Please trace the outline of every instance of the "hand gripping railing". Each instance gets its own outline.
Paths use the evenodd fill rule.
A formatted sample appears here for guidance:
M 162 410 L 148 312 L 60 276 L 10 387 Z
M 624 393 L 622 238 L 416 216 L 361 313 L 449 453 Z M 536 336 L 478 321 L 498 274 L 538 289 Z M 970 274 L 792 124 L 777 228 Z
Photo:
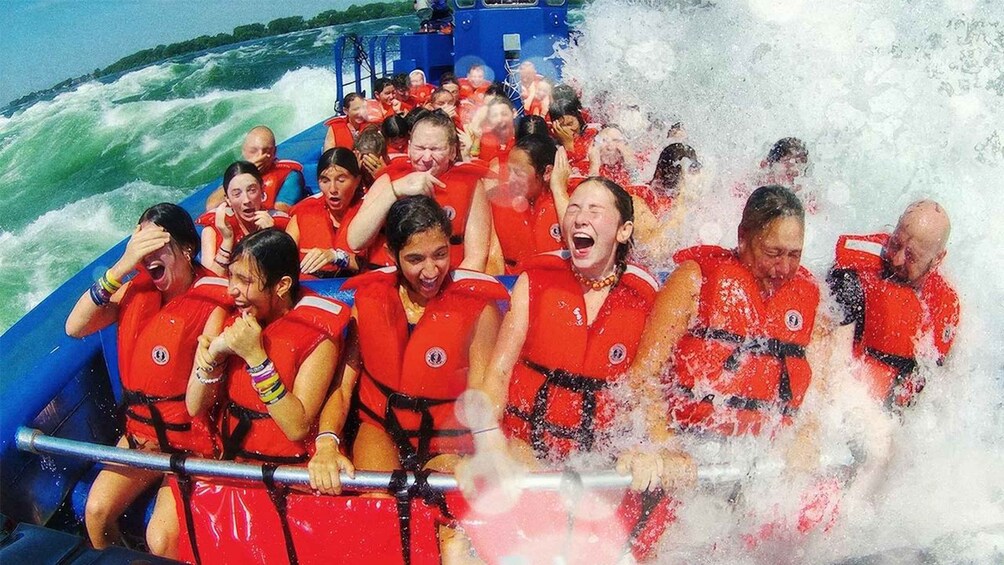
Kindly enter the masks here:
M 171 472 L 171 456 L 161 453 L 108 446 L 48 436 L 38 430 L 22 426 L 17 429 L 15 440 L 18 449 L 38 454 L 66 456 L 92 461 L 123 465 L 162 472 Z M 197 458 L 185 459 L 184 469 L 189 475 L 253 481 L 261 481 L 262 465 Z M 750 474 L 750 467 L 722 464 L 698 466 L 698 483 L 705 486 L 739 482 Z M 386 472 L 357 471 L 354 478 L 342 473 L 341 482 L 343 489 L 351 491 L 385 491 L 390 487 L 391 474 Z M 582 487 L 590 489 L 618 489 L 630 486 L 631 477 L 621 475 L 612 470 L 578 474 Z M 519 487 L 528 490 L 558 490 L 568 479 L 570 474 L 559 472 L 525 474 L 520 479 Z M 279 466 L 274 475 L 275 482 L 300 485 L 310 484 L 307 469 L 301 466 Z M 432 473 L 428 478 L 428 484 L 439 491 L 453 491 L 458 489 L 457 480 L 450 474 Z M 757 474 L 778 472 L 780 468 L 764 468 L 758 465 Z M 406 487 L 413 486 L 415 476 L 409 472 Z

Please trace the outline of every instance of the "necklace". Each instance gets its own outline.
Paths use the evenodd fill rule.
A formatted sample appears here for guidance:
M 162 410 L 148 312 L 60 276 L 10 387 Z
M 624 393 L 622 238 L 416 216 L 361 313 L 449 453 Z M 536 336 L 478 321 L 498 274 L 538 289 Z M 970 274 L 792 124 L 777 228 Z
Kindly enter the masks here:
M 409 296 L 408 291 L 404 285 L 399 285 L 399 294 L 409 323 L 416 324 L 425 312 L 425 306 L 416 304 Z
M 580 273 L 573 267 L 572 270 L 574 276 L 579 283 L 593 290 L 600 290 L 606 287 L 614 285 L 619 280 L 619 274 L 617 268 L 609 275 L 601 279 L 593 279 L 586 277 Z

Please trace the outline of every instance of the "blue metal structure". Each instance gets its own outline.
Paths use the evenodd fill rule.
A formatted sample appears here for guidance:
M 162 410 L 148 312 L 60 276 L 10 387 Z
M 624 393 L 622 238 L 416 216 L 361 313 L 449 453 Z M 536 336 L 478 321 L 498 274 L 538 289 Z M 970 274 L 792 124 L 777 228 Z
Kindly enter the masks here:
M 337 84 L 336 93 L 339 102 L 349 91 L 372 93 L 374 80 L 388 74 L 388 59 L 392 58 L 392 73 L 407 73 L 416 69 L 423 70 L 430 81 L 436 81 L 443 72 L 452 71 L 460 78 L 475 64 L 484 64 L 488 80 L 505 81 L 513 65 L 521 61 L 533 61 L 540 74 L 555 79 L 560 76 L 560 61 L 554 57 L 554 46 L 568 39 L 567 0 L 450 0 L 454 11 L 454 25 L 452 34 L 432 33 L 416 33 L 372 36 L 364 39 L 353 36 L 340 36 L 334 47 L 334 69 L 341 69 L 343 79 Z

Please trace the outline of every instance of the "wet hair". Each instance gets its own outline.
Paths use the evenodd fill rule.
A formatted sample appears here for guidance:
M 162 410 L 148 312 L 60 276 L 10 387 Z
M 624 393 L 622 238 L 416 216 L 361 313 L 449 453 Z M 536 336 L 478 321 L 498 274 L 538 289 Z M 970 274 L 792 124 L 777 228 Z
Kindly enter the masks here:
M 391 79 L 392 83 L 397 90 L 405 90 L 409 89 L 410 85 L 409 79 L 409 75 L 405 73 L 399 73 L 394 75 Z
M 145 210 L 140 217 L 137 224 L 141 224 L 145 222 L 150 222 L 162 228 L 169 233 L 171 237 L 181 248 L 189 250 L 193 264 L 197 262 L 195 256 L 200 249 L 201 241 L 193 221 L 188 212 L 178 205 L 166 202 L 153 205 Z
M 363 95 L 357 92 L 353 92 L 348 94 L 342 99 L 341 106 L 341 111 L 347 113 L 351 103 L 358 99 L 363 99 Z
M 439 82 L 440 85 L 443 85 L 447 83 L 450 83 L 459 85 L 456 75 L 452 72 L 445 72 L 440 75 Z
M 548 115 L 554 124 L 561 118 L 565 116 L 572 116 L 578 120 L 580 133 L 584 130 L 587 124 L 581 114 L 581 105 L 577 100 L 557 99 L 552 101 L 549 107 Z
M 527 153 L 533 166 L 534 170 L 538 177 L 543 178 L 548 165 L 553 165 L 557 148 L 554 140 L 549 137 L 541 135 L 531 135 L 519 139 L 514 147 Z
M 374 97 L 380 94 L 385 90 L 387 86 L 393 86 L 393 81 L 389 78 L 383 77 L 378 79 L 374 83 Z
M 404 116 L 406 121 L 407 121 L 409 132 L 413 130 L 416 123 L 430 112 L 428 109 L 420 106 L 420 107 L 414 109 Z
M 790 189 L 777 185 L 768 185 L 760 187 L 753 191 L 744 208 L 741 221 L 738 228 L 739 239 L 744 239 L 755 235 L 760 232 L 776 219 L 783 217 L 796 217 L 804 226 L 804 209 L 799 199 Z
M 380 127 L 380 132 L 385 140 L 393 139 L 403 137 L 407 138 L 410 134 L 411 129 L 411 125 L 405 117 L 396 114 L 386 118 L 382 123 Z
M 232 252 L 231 264 L 246 256 L 250 257 L 254 269 L 264 280 L 263 289 L 273 289 L 284 276 L 289 276 L 292 281 L 291 291 L 294 298 L 299 296 L 299 253 L 297 245 L 290 235 L 283 231 L 274 227 L 258 231 L 243 238 L 237 243 Z
M 319 180 L 322 173 L 333 166 L 338 166 L 346 170 L 353 176 L 358 177 L 361 171 L 355 154 L 350 150 L 340 147 L 336 147 L 327 150 L 322 154 L 317 163 L 317 175 Z
M 451 222 L 446 212 L 433 198 L 426 195 L 414 195 L 398 199 L 389 209 L 385 220 L 387 245 L 396 260 L 398 255 L 413 235 L 432 229 L 440 229 L 448 240 L 452 234 Z
M 224 192 L 227 192 L 230 182 L 237 176 L 244 174 L 250 174 L 256 179 L 261 187 L 264 188 L 264 184 L 263 179 L 256 165 L 247 161 L 237 161 L 230 164 L 226 169 L 223 176 L 223 184 Z
M 503 105 L 507 106 L 510 110 L 515 111 L 514 105 L 510 99 L 500 94 L 487 96 L 485 106 L 490 107 L 496 105 Z
M 434 103 L 438 97 L 445 95 L 449 96 L 452 102 L 456 102 L 456 101 L 452 93 L 440 87 L 432 92 L 429 98 L 430 103 Z
M 767 164 L 776 163 L 788 157 L 804 156 L 807 161 L 809 155 L 806 147 L 803 141 L 795 137 L 787 137 L 779 140 L 774 144 L 768 153 L 766 160 Z
M 364 128 L 357 137 L 354 142 L 353 149 L 361 154 L 373 154 L 383 156 L 386 152 L 386 141 L 381 132 L 381 127 L 371 124 Z
M 683 168 L 683 160 L 687 158 L 690 162 L 688 166 L 691 171 L 700 170 L 701 165 L 697 158 L 696 152 L 691 146 L 681 143 L 673 143 L 665 147 L 659 155 L 652 181 L 652 185 L 661 184 L 661 192 L 670 196 L 675 196 L 679 191 L 679 184 L 682 178 Z
M 485 89 L 485 96 L 488 97 L 496 96 L 505 97 L 505 86 L 502 82 L 494 81 Z
M 566 84 L 557 84 L 553 86 L 551 96 L 553 101 L 556 102 L 560 101 L 573 102 L 581 107 L 581 103 L 577 94 L 573 88 Z
M 449 146 L 459 151 L 459 139 L 455 124 L 451 118 L 444 112 L 440 110 L 434 110 L 425 114 L 415 122 L 412 128 L 413 133 L 419 126 L 423 124 L 436 127 L 446 132 Z
M 579 185 L 579 187 L 589 182 L 597 182 L 610 191 L 614 198 L 615 208 L 618 212 L 620 217 L 620 225 L 634 220 L 634 207 L 631 195 L 622 187 L 617 183 L 605 177 L 597 176 L 592 176 L 583 180 Z M 633 234 L 628 241 L 623 243 L 618 243 L 615 258 L 618 270 L 623 271 L 626 267 L 627 257 L 633 245 Z
M 543 117 L 534 115 L 523 115 L 517 122 L 515 136 L 517 140 L 532 135 L 537 135 L 550 136 L 549 128 L 546 121 Z

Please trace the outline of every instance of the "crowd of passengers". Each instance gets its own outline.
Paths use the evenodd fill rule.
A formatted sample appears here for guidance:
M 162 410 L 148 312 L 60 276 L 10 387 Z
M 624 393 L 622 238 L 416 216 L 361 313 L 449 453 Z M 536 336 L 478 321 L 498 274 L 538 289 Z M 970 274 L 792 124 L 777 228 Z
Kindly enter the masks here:
M 807 218 L 817 205 L 800 190 L 809 152 L 798 138 L 781 139 L 733 195 L 745 199 L 735 249 L 706 245 L 673 249 L 673 270 L 663 285 L 634 260 L 633 244 L 655 248 L 678 240 L 683 213 L 677 203 L 702 165 L 678 123 L 658 157 L 653 178 L 638 182 L 639 160 L 615 124 L 594 124 L 573 89 L 538 75 L 530 62 L 519 67 L 520 117 L 500 84 L 487 81 L 484 67 L 473 65 L 464 79 L 447 72 L 434 87 L 421 71 L 376 81 L 373 100 L 356 93 L 345 96 L 329 126 L 316 171 L 317 194 L 310 195 L 301 164 L 277 158 L 275 137 L 266 126 L 253 127 L 199 219 L 172 204 L 157 204 L 144 211 L 119 260 L 81 297 L 65 323 L 68 334 L 81 337 L 118 322 L 118 350 L 126 416 L 122 447 L 252 462 L 308 465 L 313 489 L 340 494 L 339 472 L 430 469 L 465 476 L 465 462 L 475 453 L 500 467 L 555 468 L 577 451 L 599 450 L 606 433 L 640 409 L 651 442 L 608 455 L 637 491 L 684 488 L 695 483 L 695 464 L 673 439 L 676 434 L 773 435 L 779 426 L 795 428 L 791 461 L 819 449 L 815 419 L 798 408 L 819 383 L 834 352 L 846 347 L 879 407 L 901 413 L 925 385 L 916 343 L 932 339 L 939 364 L 947 354 L 959 322 L 958 297 L 938 272 L 949 233 L 948 213 L 935 201 L 921 200 L 906 208 L 893 232 L 840 237 L 825 291 L 800 263 Z M 94 481 L 86 506 L 86 530 L 97 549 L 118 541 L 118 517 L 143 490 L 164 480 L 164 475 L 136 468 L 105 467 Z M 164 482 L 147 531 L 148 548 L 159 555 L 176 556 L 180 527 L 174 498 Z M 343 288 L 355 290 L 352 307 L 310 291 L 300 281 L 350 276 Z M 462 532 L 445 527 L 440 536 L 444 558 L 472 556 Z M 611 386 L 620 380 L 632 387 L 634 407 L 613 402 Z M 835 320 L 820 308 L 821 292 L 832 293 L 844 310 Z M 510 292 L 492 275 L 518 275 Z

